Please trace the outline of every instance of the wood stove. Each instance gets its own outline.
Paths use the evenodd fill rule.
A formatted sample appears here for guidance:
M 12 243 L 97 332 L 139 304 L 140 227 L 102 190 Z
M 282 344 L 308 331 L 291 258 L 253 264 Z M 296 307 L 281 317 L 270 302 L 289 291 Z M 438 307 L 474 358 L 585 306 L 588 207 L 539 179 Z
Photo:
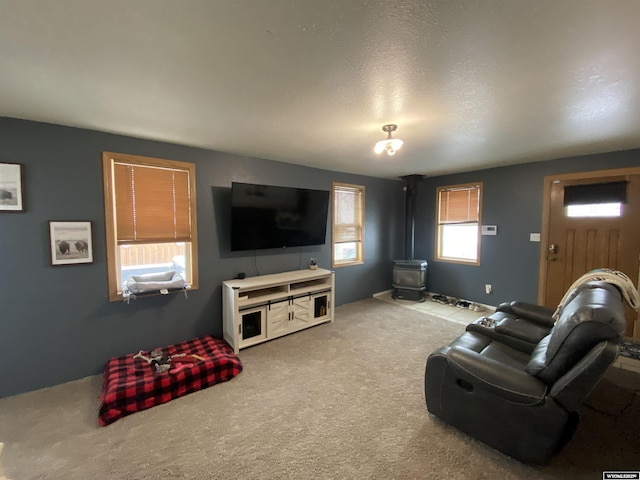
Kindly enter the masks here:
M 412 300 L 424 301 L 426 293 L 426 278 L 427 264 L 426 260 L 395 260 L 393 266 L 393 291 L 392 296 L 394 299 L 398 298 Z
M 422 175 L 410 175 L 402 177 L 405 182 L 404 190 L 405 192 L 405 256 L 406 260 L 397 260 L 393 262 L 393 291 L 392 296 L 394 299 L 398 298 L 424 301 L 426 293 L 426 280 L 427 264 L 426 260 L 418 260 L 414 259 L 415 212 L 416 192 L 418 182 L 422 179 Z

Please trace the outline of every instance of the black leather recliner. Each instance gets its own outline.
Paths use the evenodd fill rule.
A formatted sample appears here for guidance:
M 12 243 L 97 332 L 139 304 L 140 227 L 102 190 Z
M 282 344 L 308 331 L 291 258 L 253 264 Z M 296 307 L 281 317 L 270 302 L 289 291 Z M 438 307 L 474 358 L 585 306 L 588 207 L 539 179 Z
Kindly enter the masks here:
M 504 453 L 526 463 L 545 464 L 572 437 L 578 422 L 578 409 L 618 354 L 618 342 L 626 327 L 621 293 L 615 286 L 602 282 L 588 282 L 577 287 L 565 303 L 554 326 L 550 310 L 531 309 L 539 315 L 538 322 L 526 320 L 526 304 L 510 304 L 511 311 L 501 320 L 510 320 L 504 329 L 496 328 L 501 321 L 477 321 L 463 334 L 446 347 L 438 349 L 428 357 L 425 374 L 425 392 L 428 411 L 444 421 Z M 517 319 L 521 319 L 525 333 L 517 329 Z M 532 339 L 543 334 L 543 338 L 534 343 Z

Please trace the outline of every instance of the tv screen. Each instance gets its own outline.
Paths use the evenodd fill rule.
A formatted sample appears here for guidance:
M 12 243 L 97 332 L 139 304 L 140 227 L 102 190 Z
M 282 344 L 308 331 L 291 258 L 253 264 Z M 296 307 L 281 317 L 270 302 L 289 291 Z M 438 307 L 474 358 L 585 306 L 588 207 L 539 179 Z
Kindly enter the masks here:
M 237 251 L 315 245 L 321 245 L 325 243 L 329 198 L 329 191 L 232 182 L 231 251 Z

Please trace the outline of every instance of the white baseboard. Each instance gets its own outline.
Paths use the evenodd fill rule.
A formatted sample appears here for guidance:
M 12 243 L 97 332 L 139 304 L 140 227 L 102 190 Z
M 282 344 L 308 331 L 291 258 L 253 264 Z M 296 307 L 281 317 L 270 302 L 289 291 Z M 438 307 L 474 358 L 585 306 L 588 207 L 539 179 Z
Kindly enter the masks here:
M 615 362 L 614 361 L 613 366 L 621 369 L 628 370 L 633 372 L 640 373 L 640 360 L 636 360 L 625 356 L 619 355 Z
M 484 307 L 487 312 L 493 312 L 498 307 L 490 305 L 477 302 L 467 301 L 470 303 L 475 303 L 480 305 Z M 394 290 L 392 289 L 379 292 L 373 294 L 372 297 L 378 297 L 392 294 Z M 425 294 L 426 297 L 432 297 L 438 293 L 434 292 L 426 291 Z M 460 299 L 460 300 L 468 301 L 464 299 Z
M 372 297 L 381 297 L 379 296 L 389 295 L 393 294 L 394 290 L 395 289 L 390 289 L 388 290 L 387 290 L 379 292 L 373 294 Z M 431 295 L 433 295 L 429 292 L 425 292 L 427 291 L 424 292 L 426 296 Z
M 393 291 L 393 289 L 389 289 L 389 290 L 378 292 L 373 294 L 372 297 L 376 297 L 383 296 L 387 294 L 391 294 Z

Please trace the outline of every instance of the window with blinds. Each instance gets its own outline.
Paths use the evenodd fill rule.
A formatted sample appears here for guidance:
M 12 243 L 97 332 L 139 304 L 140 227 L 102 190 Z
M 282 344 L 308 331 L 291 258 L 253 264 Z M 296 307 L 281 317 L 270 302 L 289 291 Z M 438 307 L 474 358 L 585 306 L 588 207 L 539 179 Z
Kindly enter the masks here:
M 459 262 L 479 265 L 481 204 L 482 183 L 439 187 L 437 191 L 437 221 L 436 259 L 441 260 Z
M 191 163 L 105 152 L 103 158 L 109 289 L 110 300 L 121 299 L 123 282 L 131 276 L 174 270 L 181 274 L 191 288 L 197 288 L 197 236 L 195 190 L 195 165 Z
M 333 215 L 332 225 L 333 267 L 343 266 L 363 263 L 364 221 L 364 207 L 365 187 L 361 186 L 338 183 L 333 183 L 332 192 Z

